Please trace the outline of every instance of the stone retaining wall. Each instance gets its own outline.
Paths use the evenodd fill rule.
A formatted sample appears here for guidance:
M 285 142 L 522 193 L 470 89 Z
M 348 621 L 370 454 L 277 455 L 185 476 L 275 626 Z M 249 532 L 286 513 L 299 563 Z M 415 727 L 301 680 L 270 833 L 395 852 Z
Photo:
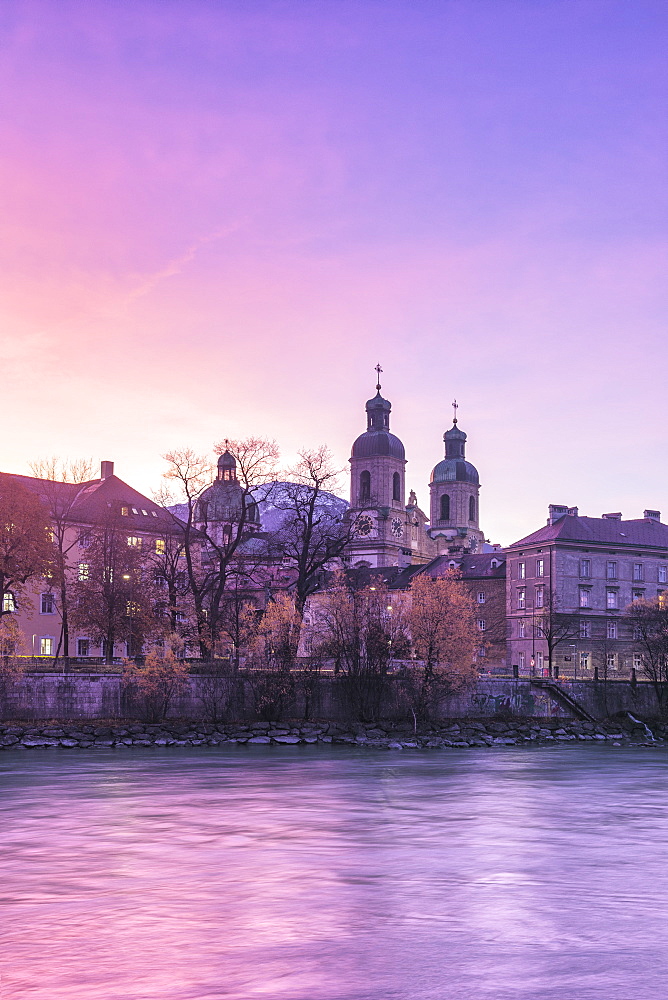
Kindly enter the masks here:
M 41 726 L 25 723 L 0 725 L 0 750 L 60 747 L 73 749 L 167 746 L 297 745 L 331 744 L 374 749 L 440 749 L 529 745 L 551 745 L 578 741 L 598 744 L 631 745 L 668 742 L 668 725 L 655 727 L 651 736 L 644 727 L 629 720 L 616 721 L 603 724 L 561 720 L 529 719 L 513 721 L 459 719 L 446 724 L 414 727 L 407 724 L 396 725 L 389 723 L 348 726 L 325 722 L 299 723 L 265 723 L 218 725 L 187 722 L 146 725 L 138 723 L 116 724 L 62 724 Z

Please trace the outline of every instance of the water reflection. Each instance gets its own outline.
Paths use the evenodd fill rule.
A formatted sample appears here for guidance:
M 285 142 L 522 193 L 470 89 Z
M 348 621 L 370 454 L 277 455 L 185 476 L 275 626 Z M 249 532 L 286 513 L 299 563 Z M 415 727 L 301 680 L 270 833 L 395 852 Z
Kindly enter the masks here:
M 664 902 L 668 879 L 666 751 L 586 747 L 428 754 L 296 747 L 92 752 L 34 751 L 0 756 L 3 996 L 39 1000 L 247 1000 L 266 996 L 278 1000 L 573 1000 L 664 997 L 668 970 L 661 945 L 665 932 Z

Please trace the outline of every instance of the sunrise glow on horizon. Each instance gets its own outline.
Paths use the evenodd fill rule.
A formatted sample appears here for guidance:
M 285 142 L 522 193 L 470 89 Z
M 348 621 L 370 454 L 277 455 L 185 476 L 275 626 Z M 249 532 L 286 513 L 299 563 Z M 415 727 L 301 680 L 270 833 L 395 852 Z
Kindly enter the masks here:
M 663 404 L 666 296 L 666 4 L 661 0 L 546 0 L 271 2 L 6 0 L 0 10 L 0 78 L 3 96 L 1 329 L 5 427 L 1 471 L 26 473 L 30 460 L 51 455 L 113 460 L 117 475 L 147 495 L 160 484 L 164 453 L 183 444 L 208 453 L 220 439 L 262 434 L 278 440 L 286 466 L 300 447 L 327 443 L 344 468 L 354 439 L 365 427 L 364 402 L 374 393 L 376 363 L 381 362 L 383 394 L 393 403 L 391 430 L 403 440 L 408 460 L 406 483 L 427 510 L 429 471 L 441 458 L 456 396 L 469 459 L 481 472 L 481 524 L 491 541 L 508 544 L 544 523 L 548 503 L 576 504 L 585 515 L 620 509 L 628 519 L 656 507 L 668 521 L 667 425 Z

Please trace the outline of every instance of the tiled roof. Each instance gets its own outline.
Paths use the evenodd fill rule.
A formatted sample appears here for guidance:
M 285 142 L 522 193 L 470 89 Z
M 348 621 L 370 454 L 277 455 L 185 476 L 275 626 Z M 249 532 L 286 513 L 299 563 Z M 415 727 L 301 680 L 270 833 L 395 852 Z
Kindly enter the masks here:
M 505 553 L 497 552 L 486 553 L 456 557 L 445 554 L 438 556 L 426 565 L 412 568 L 422 573 L 436 577 L 446 575 L 450 569 L 450 562 L 455 563 L 463 579 L 506 578 Z
M 558 520 L 543 527 L 514 543 L 510 548 L 515 548 L 543 542 L 564 541 L 575 541 L 612 546 L 655 547 L 668 548 L 668 525 L 649 519 L 619 520 L 568 515 L 564 515 Z
M 119 514 L 122 506 L 128 507 L 129 514 L 122 521 L 130 529 L 154 533 L 165 532 L 180 532 L 181 524 L 175 516 L 141 494 L 113 475 L 106 478 L 93 480 L 80 484 L 65 483 L 6 473 L 1 473 L 39 495 L 46 505 L 60 509 L 67 521 L 77 524 L 98 524 L 108 516 L 110 509 Z

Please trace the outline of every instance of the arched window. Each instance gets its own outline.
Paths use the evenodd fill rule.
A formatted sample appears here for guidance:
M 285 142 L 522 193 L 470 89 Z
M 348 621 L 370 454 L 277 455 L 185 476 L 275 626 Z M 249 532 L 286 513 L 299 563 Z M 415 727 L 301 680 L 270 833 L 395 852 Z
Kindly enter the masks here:
M 476 506 L 475 497 L 471 496 L 469 499 L 469 521 L 475 522 L 476 518 Z
M 368 501 L 371 496 L 371 479 L 370 472 L 365 470 L 360 475 L 360 501 Z
M 401 501 L 401 482 L 399 473 L 395 472 L 393 475 L 393 501 Z
M 450 520 L 450 499 L 449 495 L 445 494 L 440 497 L 440 520 Z

